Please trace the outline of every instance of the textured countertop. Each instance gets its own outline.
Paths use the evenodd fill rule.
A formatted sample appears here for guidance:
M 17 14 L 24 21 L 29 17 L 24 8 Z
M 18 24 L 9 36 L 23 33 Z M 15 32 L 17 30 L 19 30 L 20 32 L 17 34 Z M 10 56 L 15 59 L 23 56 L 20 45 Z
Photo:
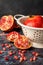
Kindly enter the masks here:
M 19 62 L 19 60 L 14 60 L 12 55 L 12 57 L 9 57 L 9 61 L 5 61 L 3 57 L 7 55 L 9 53 L 7 51 L 13 50 L 11 51 L 16 51 L 17 56 L 18 54 L 18 49 L 13 46 L 15 45 L 12 45 L 12 48 L 11 49 L 7 49 L 3 54 L 0 54 L 0 65 L 43 65 L 43 56 L 39 56 L 38 56 L 36 61 L 30 62 L 29 58 L 30 59 L 31 56 L 32 58 L 32 54 L 30 54 L 34 51 L 41 53 L 43 55 L 43 49 L 29 48 L 31 49 L 26 50 L 26 54 L 25 54 L 27 58 L 27 60 L 22 62 Z M 13 43 L 11 43 L 6 40 L 5 41 L 5 36 L 0 36 L 0 50 L 2 50 L 1 44 L 4 43 L 5 44 L 6 43 L 11 44 Z M 22 34 L 22 30 L 20 29 L 14 29 L 17 31 Z M 1 31 L 0 31 L 1 34 L 3 32 Z

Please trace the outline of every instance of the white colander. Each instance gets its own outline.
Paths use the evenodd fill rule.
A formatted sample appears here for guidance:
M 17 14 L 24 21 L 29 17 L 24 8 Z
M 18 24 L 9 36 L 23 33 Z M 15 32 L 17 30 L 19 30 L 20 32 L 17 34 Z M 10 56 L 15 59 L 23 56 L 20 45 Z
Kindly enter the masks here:
M 43 28 L 38 28 L 26 26 L 22 23 L 30 16 L 18 15 L 20 14 L 16 15 L 15 14 L 14 18 L 21 27 L 23 32 L 25 36 L 29 38 L 31 42 L 33 47 L 39 48 L 43 48 Z M 18 16 L 22 16 L 21 17 L 17 19 Z

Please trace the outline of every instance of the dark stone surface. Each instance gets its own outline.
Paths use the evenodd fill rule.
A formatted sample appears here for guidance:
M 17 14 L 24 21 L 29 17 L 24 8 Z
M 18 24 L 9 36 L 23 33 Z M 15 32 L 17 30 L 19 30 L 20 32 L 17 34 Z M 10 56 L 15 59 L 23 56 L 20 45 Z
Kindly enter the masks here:
M 3 57 L 8 55 L 8 51 L 13 50 L 11 51 L 16 51 L 16 55 L 19 57 L 18 53 L 18 49 L 15 47 L 14 46 L 12 43 L 8 42 L 5 38 L 5 36 L 0 36 L 0 50 L 2 50 L 1 44 L 4 43 L 4 44 L 7 43 L 12 45 L 12 47 L 11 48 L 6 50 L 3 54 L 0 54 L 0 65 L 43 65 L 43 49 L 41 49 L 31 48 L 26 51 L 25 55 L 27 58 L 27 60 L 22 62 L 19 62 L 19 60 L 14 60 L 12 55 L 11 58 L 9 55 L 9 61 L 5 61 L 4 59 L 5 58 Z M 30 57 L 34 56 L 32 54 L 33 51 L 39 52 L 41 55 L 42 56 L 38 56 L 36 61 L 31 62 L 29 61 Z M 22 34 L 22 30 L 20 29 L 16 29 L 14 30 Z M 0 31 L 1 34 L 3 32 L 1 31 Z

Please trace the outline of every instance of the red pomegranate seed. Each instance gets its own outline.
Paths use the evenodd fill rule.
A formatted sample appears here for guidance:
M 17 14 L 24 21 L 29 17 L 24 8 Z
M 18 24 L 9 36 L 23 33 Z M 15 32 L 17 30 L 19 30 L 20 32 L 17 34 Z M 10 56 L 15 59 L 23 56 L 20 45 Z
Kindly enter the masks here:
M 13 54 L 17 53 L 15 52 L 17 51 L 13 51 Z
M 6 60 L 7 62 L 9 59 L 7 56 L 3 58 Z
M 6 48 L 3 48 L 4 51 L 6 51 Z
M 21 52 L 21 50 L 18 50 L 18 52 Z
M 22 53 L 25 53 L 26 51 L 27 50 L 22 50 Z
M 30 62 L 34 61 L 33 60 L 32 56 L 30 59 Z
M 34 61 L 37 59 L 35 55 L 33 58 L 33 62 Z
M 9 51 L 11 52 L 8 52 L 8 55 L 11 56 L 13 55 L 13 52 Z
M 23 57 L 20 57 L 19 63 L 20 62 L 22 62 L 24 60 Z
M 37 52 L 32 52 L 33 55 L 37 54 L 35 53 Z
M 36 52 L 35 56 L 38 56 L 40 54 Z
M 19 53 L 21 54 L 19 55 L 23 57 L 25 55 L 23 53 Z
M 9 44 L 9 49 L 11 46 L 11 44 Z
M 7 46 L 5 47 L 9 48 L 12 46 L 10 44 Z
M 3 53 L 1 49 L 0 52 L 1 55 Z
M 20 55 L 21 53 L 19 50 L 18 54 Z
M 3 43 L 2 46 L 3 47 L 6 45 Z
M 6 48 L 9 48 L 9 46 L 6 46 Z
M 40 54 L 37 52 L 32 52 L 33 55 L 38 56 Z
M 14 59 L 18 60 L 18 56 L 14 56 Z
M 5 43 L 5 46 L 9 46 L 9 44 L 7 43 Z
M 24 55 L 24 61 L 27 60 L 27 59 Z

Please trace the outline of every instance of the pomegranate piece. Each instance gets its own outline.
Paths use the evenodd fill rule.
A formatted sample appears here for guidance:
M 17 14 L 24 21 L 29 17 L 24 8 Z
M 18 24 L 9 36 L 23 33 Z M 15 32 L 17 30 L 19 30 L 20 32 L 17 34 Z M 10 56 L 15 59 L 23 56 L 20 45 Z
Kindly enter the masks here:
M 20 38 L 16 39 L 14 42 L 14 44 L 17 48 L 22 49 L 27 49 L 31 47 L 32 46 L 28 39 L 28 38 L 23 35 L 21 35 Z
M 12 15 L 7 15 L 9 16 L 2 16 L 0 22 L 0 29 L 3 31 L 7 31 L 7 32 L 12 30 L 14 28 L 15 24 L 14 23 L 14 19 Z
M 12 42 L 13 42 L 17 39 L 19 39 L 20 35 L 18 32 L 14 31 L 9 33 L 6 35 L 7 40 L 11 41 Z

